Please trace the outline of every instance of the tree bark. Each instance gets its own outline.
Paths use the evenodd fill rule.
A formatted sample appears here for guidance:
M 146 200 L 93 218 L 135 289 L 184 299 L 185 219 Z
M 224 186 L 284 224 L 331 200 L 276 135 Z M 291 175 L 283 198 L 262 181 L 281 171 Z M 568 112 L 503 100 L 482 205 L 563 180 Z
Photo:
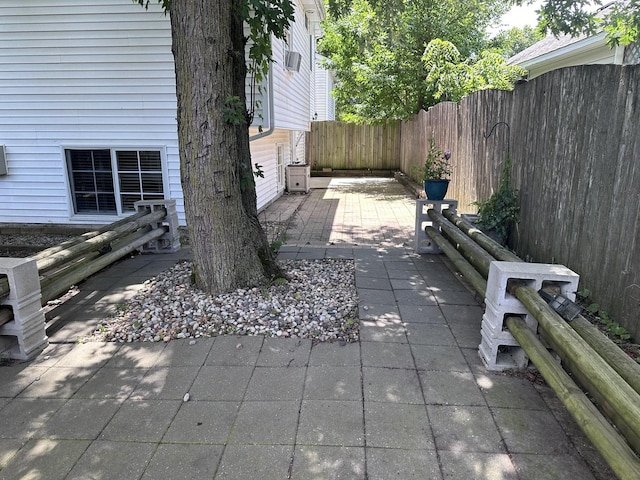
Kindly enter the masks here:
M 171 4 L 172 47 L 175 64 L 178 113 L 177 117 L 182 181 L 186 217 L 193 250 L 195 279 L 198 286 L 209 293 L 220 293 L 263 284 L 281 273 L 258 219 L 255 188 L 250 156 L 245 94 L 246 71 L 243 24 L 238 0 L 174 0 Z

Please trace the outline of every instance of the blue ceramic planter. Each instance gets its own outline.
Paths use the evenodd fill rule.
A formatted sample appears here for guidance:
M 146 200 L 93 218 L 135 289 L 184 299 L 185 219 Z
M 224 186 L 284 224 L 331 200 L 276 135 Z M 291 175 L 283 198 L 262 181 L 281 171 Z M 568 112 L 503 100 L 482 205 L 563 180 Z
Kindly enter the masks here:
M 442 200 L 445 198 L 450 180 L 446 179 L 440 179 L 438 180 L 424 180 L 424 188 L 426 195 L 429 200 Z

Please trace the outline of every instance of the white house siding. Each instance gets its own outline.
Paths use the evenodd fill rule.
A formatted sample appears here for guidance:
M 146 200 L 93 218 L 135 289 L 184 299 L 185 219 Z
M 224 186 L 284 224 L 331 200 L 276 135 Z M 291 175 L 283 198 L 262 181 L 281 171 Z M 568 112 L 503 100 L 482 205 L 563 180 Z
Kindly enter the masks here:
M 314 117 L 317 121 L 335 120 L 335 101 L 330 92 L 334 87 L 333 77 L 330 72 L 321 66 L 320 66 L 318 61 L 314 74 L 316 97 L 316 109 Z
M 273 66 L 274 82 L 274 115 L 276 128 L 280 128 L 292 130 L 309 130 L 311 117 L 309 100 L 310 96 L 310 69 L 309 46 L 309 33 L 305 25 L 305 16 L 302 5 L 298 3 L 295 13 L 295 22 L 291 27 L 291 44 L 287 46 L 283 41 L 273 39 L 273 57 L 275 62 Z M 294 72 L 284 69 L 285 49 L 287 49 L 300 53 L 302 57 L 299 72 Z
M 245 81 L 245 90 L 247 101 L 247 107 L 253 114 L 253 118 L 251 123 L 251 127 L 265 130 L 269 128 L 271 111 L 268 97 L 269 93 L 269 87 L 268 76 L 257 81 L 251 69 L 248 69 Z M 245 57 L 249 59 L 249 52 L 253 42 L 249 39 L 245 47 Z M 249 25 L 245 22 L 244 27 L 244 33 L 245 37 L 249 38 L 251 33 Z
M 0 223 L 97 224 L 115 221 L 116 215 L 74 215 L 64 152 L 66 148 L 103 148 L 156 149 L 162 152 L 165 197 L 177 200 L 180 223 L 185 224 L 177 139 L 175 82 L 169 19 L 155 2 L 151 2 L 147 11 L 128 0 L 0 0 L 0 145 L 6 145 L 8 175 L 0 177 Z M 291 130 L 308 131 L 310 82 L 309 59 L 309 39 L 301 3 L 297 4 L 296 23 L 292 28 L 292 48 L 302 54 L 301 72 L 288 72 L 283 69 L 284 51 L 282 42 L 274 40 L 274 54 L 278 64 L 274 66 L 277 129 L 273 134 L 250 143 L 255 163 L 260 163 L 265 170 L 265 179 L 257 179 L 258 207 L 263 208 L 280 195 L 284 186 L 276 183 L 276 143 L 284 145 L 285 163 L 291 163 Z
M 161 150 L 164 162 L 164 188 L 166 197 L 181 199 L 177 148 L 175 83 L 169 20 L 153 2 L 147 11 L 128 0 L 104 0 L 88 2 L 81 0 L 1 0 L 0 8 L 0 144 L 6 144 L 8 175 L 0 178 L 0 222 L 43 223 L 107 223 L 114 220 L 113 216 L 73 215 L 64 156 L 64 148 L 149 148 Z M 179 212 L 184 220 L 182 205 L 179 201 Z
M 291 163 L 299 164 L 300 163 L 305 163 L 306 159 L 306 131 L 293 131 L 291 134 Z
M 257 202 L 258 210 L 262 210 L 280 196 L 284 190 L 284 184 L 278 184 L 277 173 L 277 146 L 282 144 L 284 156 L 284 165 L 290 164 L 290 132 L 286 130 L 277 130 L 268 136 L 251 142 L 252 165 L 259 164 L 264 174 L 264 178 L 256 178 Z

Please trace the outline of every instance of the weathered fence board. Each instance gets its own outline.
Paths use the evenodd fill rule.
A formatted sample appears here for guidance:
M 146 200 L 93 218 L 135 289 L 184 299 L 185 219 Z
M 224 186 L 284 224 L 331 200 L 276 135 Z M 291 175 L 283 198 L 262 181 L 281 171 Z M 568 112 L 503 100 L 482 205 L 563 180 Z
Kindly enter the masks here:
M 399 122 L 391 122 L 380 125 L 357 125 L 340 122 L 312 122 L 311 130 L 308 136 L 308 155 L 307 162 L 315 170 L 330 168 L 334 170 L 399 170 L 400 148 Z

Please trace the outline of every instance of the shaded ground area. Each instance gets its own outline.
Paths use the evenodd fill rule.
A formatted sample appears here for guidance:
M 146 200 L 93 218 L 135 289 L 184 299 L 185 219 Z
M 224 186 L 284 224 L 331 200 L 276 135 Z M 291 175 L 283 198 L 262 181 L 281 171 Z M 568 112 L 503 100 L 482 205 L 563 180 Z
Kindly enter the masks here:
M 483 308 L 444 263 L 442 256 L 416 255 L 412 250 L 413 200 L 394 191 L 397 184 L 355 181 L 344 185 L 345 179 L 325 191 L 315 190 L 308 196 L 287 196 L 275 203 L 268 214 L 285 219 L 285 210 L 297 212 L 279 256 L 286 259 L 347 258 L 355 260 L 361 342 L 314 342 L 310 340 L 231 336 L 155 343 L 75 343 L 78 336 L 93 329 L 107 313 L 133 296 L 145 280 L 188 256 L 187 251 L 165 256 L 141 255 L 117 264 L 83 283 L 73 299 L 51 312 L 51 346 L 33 362 L 0 367 L 0 478 L 99 479 L 380 479 L 605 479 L 614 478 L 550 388 L 520 378 L 486 372 L 477 353 Z M 325 227 L 314 223 L 305 209 L 326 209 Z M 376 200 L 376 190 L 390 202 Z

